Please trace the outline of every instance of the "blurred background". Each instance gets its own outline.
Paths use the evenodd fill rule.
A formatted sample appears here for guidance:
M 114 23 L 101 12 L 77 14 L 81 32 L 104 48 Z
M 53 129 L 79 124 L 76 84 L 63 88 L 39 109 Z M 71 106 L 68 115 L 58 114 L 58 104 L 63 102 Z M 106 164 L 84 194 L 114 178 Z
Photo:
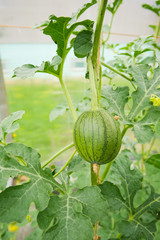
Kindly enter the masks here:
M 0 121 L 10 113 L 19 110 L 25 110 L 25 114 L 20 122 L 20 129 L 12 135 L 13 141 L 23 143 L 39 150 L 43 161 L 63 147 L 72 142 L 72 133 L 73 121 L 69 112 L 67 112 L 52 122 L 49 121 L 49 115 L 52 109 L 57 105 L 62 104 L 67 104 L 58 80 L 54 77 L 46 74 L 37 74 L 32 78 L 24 79 L 12 78 L 13 70 L 17 67 L 28 63 L 39 66 L 43 61 L 51 60 L 56 52 L 56 46 L 49 36 L 43 35 L 41 30 L 33 27 L 48 19 L 49 15 L 54 14 L 57 16 L 67 16 L 71 17 L 73 12 L 89 1 L 81 0 L 70 0 L 66 1 L 62 0 L 36 0 L 32 1 L 18 0 L 0 0 Z M 122 44 L 133 40 L 142 35 L 150 35 L 154 32 L 147 25 L 157 25 L 158 17 L 150 11 L 146 11 L 141 5 L 145 3 L 154 4 L 155 0 L 124 0 L 122 4 L 119 8 L 114 19 L 109 43 L 118 43 Z M 75 57 L 72 51 L 69 54 L 65 63 L 64 74 L 65 80 L 75 105 L 84 98 L 89 87 L 88 80 L 84 78 L 86 70 L 85 59 L 79 59 Z M 81 18 L 95 20 L 97 15 L 97 6 L 93 6 L 84 13 Z M 105 51 L 106 59 L 109 60 L 113 58 L 111 51 Z M 109 12 L 105 19 L 105 24 L 109 24 L 111 16 Z M 65 158 L 69 157 L 70 151 L 65 154 Z M 63 154 L 58 160 L 65 160 Z

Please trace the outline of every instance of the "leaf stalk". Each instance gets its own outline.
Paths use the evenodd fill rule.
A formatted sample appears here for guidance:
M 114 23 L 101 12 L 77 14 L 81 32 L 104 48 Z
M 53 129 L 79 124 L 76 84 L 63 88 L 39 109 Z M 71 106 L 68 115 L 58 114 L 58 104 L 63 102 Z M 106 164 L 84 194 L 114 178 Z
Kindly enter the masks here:
M 105 64 L 102 60 L 101 63 L 101 64 L 112 71 L 124 78 L 130 82 L 135 90 L 136 90 L 136 86 L 133 84 L 132 79 L 131 77 L 127 76 L 121 72 L 111 66 L 106 63 Z
M 73 147 L 74 145 L 74 143 L 72 143 L 70 144 L 59 151 L 50 158 L 42 167 L 43 168 L 44 168 L 55 159 L 64 152 L 69 149 Z
M 75 150 L 69 159 L 61 169 L 53 176 L 54 178 L 58 176 L 68 165 L 72 159 L 75 154 L 76 154 L 76 150 Z

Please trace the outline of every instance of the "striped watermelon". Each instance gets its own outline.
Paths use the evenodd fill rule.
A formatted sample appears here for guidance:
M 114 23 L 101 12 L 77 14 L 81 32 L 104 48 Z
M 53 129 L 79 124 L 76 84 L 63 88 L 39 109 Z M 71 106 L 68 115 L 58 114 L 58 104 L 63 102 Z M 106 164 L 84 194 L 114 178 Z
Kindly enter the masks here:
M 117 122 L 112 115 L 107 112 L 107 111 L 103 109 L 99 109 L 94 111 L 85 111 L 80 115 L 75 123 L 74 128 L 73 137 L 75 146 L 77 151 L 82 158 L 90 163 L 105 164 L 113 160 L 117 155 L 120 149 L 121 145 L 121 134 L 119 126 Z

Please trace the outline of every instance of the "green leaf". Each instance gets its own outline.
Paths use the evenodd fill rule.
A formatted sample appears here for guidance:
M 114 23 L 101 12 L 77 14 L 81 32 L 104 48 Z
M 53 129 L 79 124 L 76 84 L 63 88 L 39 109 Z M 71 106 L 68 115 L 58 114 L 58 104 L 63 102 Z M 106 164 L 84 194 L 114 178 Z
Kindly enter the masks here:
M 68 109 L 68 107 L 64 105 L 58 105 L 53 109 L 52 110 L 49 117 L 50 121 L 51 121 L 55 120 L 58 116 L 63 115 L 64 115 L 64 114 Z
M 66 195 L 62 198 L 55 196 L 52 197 L 47 208 L 42 212 L 39 213 L 38 218 L 38 223 L 41 228 L 47 230 L 44 234 L 43 240 L 47 239 L 48 240 L 52 239 L 59 240 L 77 240 L 81 239 L 86 240 L 92 240 L 94 232 L 93 231 L 93 227 L 91 221 L 94 223 L 102 218 L 106 213 L 107 207 L 106 209 L 106 204 L 105 200 L 101 197 L 100 190 L 95 185 L 91 187 L 87 187 L 71 194 Z
M 146 48 L 142 50 L 134 51 L 134 56 L 135 58 L 140 55 L 146 52 L 153 51 L 155 50 L 152 48 Z
M 160 8 L 157 8 L 148 4 L 143 4 L 142 7 L 149 10 L 153 12 L 157 15 L 159 16 L 159 14 Z
M 148 195 L 144 198 L 140 195 L 144 192 L 138 190 L 142 190 L 142 175 L 139 170 L 135 167 L 133 163 L 129 158 L 131 157 L 131 153 L 126 150 L 121 152 L 113 163 L 110 171 L 108 177 L 109 181 L 115 182 L 116 178 L 117 182 L 116 186 L 106 181 L 100 188 L 102 189 L 102 193 L 109 205 L 109 209 L 111 210 L 110 214 L 112 217 L 112 223 L 115 222 L 119 229 L 119 233 L 120 239 L 125 240 L 145 239 L 146 240 L 154 240 L 154 236 L 156 229 L 157 213 L 159 212 L 160 204 L 160 195 L 155 193 L 153 188 L 150 186 L 150 191 Z M 121 210 L 125 208 L 128 213 L 124 215 L 124 217 L 119 218 L 118 223 L 115 218 L 114 214 L 117 210 Z M 140 205 L 136 206 L 134 204 L 134 200 L 138 191 L 141 200 Z M 117 230 L 113 224 L 112 231 Z M 105 232 L 105 229 L 101 229 L 104 236 Z M 112 232 L 112 237 L 116 238 L 117 234 L 114 236 Z
M 73 18 L 67 17 L 57 17 L 54 15 L 50 15 L 50 20 L 46 26 L 46 22 L 44 25 L 43 32 L 45 35 L 49 35 L 57 46 L 57 56 L 54 57 L 51 62 L 48 61 L 42 62 L 41 66 L 35 66 L 31 64 L 26 64 L 22 66 L 15 69 L 13 77 L 20 77 L 22 78 L 29 77 L 33 76 L 36 72 L 42 72 L 51 74 L 57 76 L 55 77 L 59 77 L 61 67 L 62 60 L 62 58 L 64 63 L 65 58 L 67 55 L 72 46 L 69 47 L 67 46 L 70 36 L 76 28 L 76 27 L 81 26 L 90 31 L 92 31 L 94 21 L 88 20 L 88 19 L 83 21 L 77 22 L 69 26 L 70 20 Z M 84 11 L 80 12 L 80 14 Z M 95 2 L 94 0 L 93 3 Z
M 91 183 L 90 182 L 91 177 L 90 174 L 90 165 L 82 158 L 81 158 L 79 154 L 78 154 L 74 156 L 72 160 L 69 164 L 68 167 L 67 172 L 70 176 L 71 173 L 71 186 L 69 186 L 73 189 L 76 188 L 80 189 L 86 187 L 86 186 L 90 186 Z M 82 170 L 83 168 L 83 172 Z
M 51 199 L 49 203 L 48 208 L 46 209 L 38 215 L 38 221 L 40 228 L 45 229 L 49 227 L 51 227 L 44 234 L 42 239 L 45 240 L 53 240 L 51 239 L 60 240 L 77 240 L 80 238 L 86 240 L 92 239 L 93 235 L 93 230 L 91 222 L 88 218 L 88 217 L 82 214 L 82 206 L 73 199 L 68 198 L 70 197 L 62 198 L 57 197 L 59 196 L 53 196 L 55 197 L 51 197 Z
M 15 143 L 11 143 L 4 147 L 0 147 L 0 189 L 2 190 L 6 188 L 7 181 L 9 177 L 14 177 L 20 174 L 24 175 L 28 177 L 28 181 L 21 185 L 10 187 L 0 193 L 0 222 L 8 223 L 13 221 L 20 222 L 25 218 L 28 212 L 30 206 L 33 201 L 37 209 L 40 211 L 47 207 L 50 197 L 50 193 L 55 189 L 59 189 L 63 190 L 60 184 L 53 179 L 51 170 L 49 169 L 42 170 L 40 164 L 40 156 L 38 152 L 33 149 L 22 144 Z M 19 159 L 24 160 L 20 162 Z
M 138 124 L 134 126 L 133 129 L 134 134 L 138 142 L 142 144 L 146 143 L 151 141 L 151 140 L 154 135 L 153 129 L 150 126 L 146 125 L 138 125 Z
M 78 171 L 80 171 L 85 168 L 87 164 L 86 161 L 83 160 L 79 154 L 78 154 L 73 157 L 71 162 L 69 163 L 67 171 L 70 175 L 72 172 L 74 173 Z
M 155 125 L 160 118 L 160 107 L 157 107 L 151 106 L 147 111 L 145 115 L 141 120 L 136 123 L 136 124 L 143 125 Z
M 160 1 L 158 0 L 156 0 L 156 5 L 160 5 Z
M 113 3 L 108 5 L 107 8 L 112 14 L 115 14 L 121 4 L 122 4 L 123 0 L 114 0 L 114 2 Z
M 146 57 L 141 60 L 139 60 L 139 64 L 150 64 L 155 62 L 155 57 L 153 56 L 148 56 Z
M 127 221 L 122 221 L 119 225 L 119 229 L 121 232 L 123 236 L 121 239 L 124 240 L 127 238 L 127 240 L 132 240 L 136 239 L 143 240 L 143 239 L 148 240 L 153 240 L 154 238 L 154 232 L 156 231 L 155 222 L 150 222 L 149 224 L 143 225 L 140 223 L 136 221 L 129 222 Z
M 110 209 L 115 210 L 113 211 L 118 210 L 123 206 L 123 202 L 124 200 L 121 195 L 119 188 L 115 185 L 113 183 L 109 182 L 105 181 L 107 182 L 104 182 L 103 184 L 99 186 L 101 190 L 101 192 L 103 196 L 107 201 Z
M 89 8 L 98 2 L 96 1 L 98 0 L 92 0 L 91 2 L 84 4 L 80 9 L 79 8 L 77 12 L 73 13 L 73 15 L 69 23 L 69 25 L 71 25 L 76 22 L 79 17 Z
M 83 213 L 88 216 L 91 220 L 93 224 L 94 224 L 102 219 L 106 214 L 108 209 L 107 204 L 104 198 L 102 197 L 100 189 L 96 186 L 91 186 L 93 187 L 86 187 L 77 191 L 77 192 L 72 194 L 72 197 L 78 201 L 83 205 Z
M 132 209 L 133 207 L 133 199 L 137 191 L 141 188 L 142 184 L 142 175 L 139 170 L 134 167 L 131 167 L 132 163 L 132 162 L 129 158 L 129 154 L 130 152 L 126 150 L 125 150 L 121 152 L 113 163 L 112 167 L 112 171 L 109 173 L 112 175 L 112 179 L 113 177 L 119 179 L 121 183 L 122 188 L 124 189 L 126 205 L 127 205 L 129 209 Z
M 12 78 L 16 77 L 23 78 L 32 77 L 37 71 L 38 73 L 39 67 L 37 66 L 35 66 L 31 64 L 25 64 L 20 67 L 17 67 L 14 71 L 14 73 L 12 77 Z
M 119 55 L 124 55 L 129 57 L 132 58 L 132 55 L 126 52 L 122 52 L 124 53 L 120 53 Z
M 74 52 L 75 56 L 79 57 L 80 58 L 86 57 L 90 52 L 92 48 L 93 44 L 92 43 L 92 36 L 93 32 L 88 30 L 84 30 L 77 34 L 77 35 L 74 41 L 73 48 L 74 46 Z
M 14 73 L 13 77 L 25 78 L 32 77 L 35 73 L 39 72 L 51 74 L 57 76 L 58 76 L 59 72 L 59 67 L 61 62 L 61 58 L 59 56 L 55 56 L 52 60 L 51 62 L 47 61 L 42 63 L 39 67 L 29 64 L 22 65 L 21 67 L 17 67 L 14 71 Z
M 15 131 L 19 128 L 19 124 L 16 122 L 20 119 L 21 119 L 24 113 L 24 111 L 16 111 L 18 112 L 14 112 L 10 114 L 11 115 L 2 120 L 1 125 L 0 123 L 1 133 L 2 136 L 0 138 L 3 140 L 1 141 L 5 141 L 6 135 L 9 133 L 11 133 Z
M 129 92 L 129 88 L 127 87 L 117 87 L 114 91 L 113 88 L 110 86 L 103 86 L 101 95 L 107 99 L 109 105 L 109 109 L 108 110 L 112 113 L 118 115 L 123 122 L 124 122 L 128 121 L 125 119 L 127 119 L 125 115 L 124 108 L 127 102 L 128 102 Z
M 68 28 L 69 21 L 72 19 L 69 17 L 57 17 L 53 15 L 51 15 L 50 18 L 50 22 L 48 26 L 43 29 L 43 33 L 50 36 L 52 39 L 57 45 L 57 54 L 61 57 L 63 57 L 64 52 L 66 51 L 67 45 L 68 40 L 71 34 L 77 26 L 81 25 L 90 30 L 92 30 L 93 22 L 89 20 L 85 20 L 80 22 L 77 22 L 72 25 Z
M 130 113 L 129 118 L 133 120 L 139 113 L 143 109 L 151 106 L 150 98 L 152 94 L 156 94 L 157 92 L 157 87 L 159 86 L 160 82 L 160 69 L 159 67 L 155 69 L 153 74 L 154 74 L 152 79 L 149 80 L 147 76 L 148 71 L 150 70 L 150 66 L 146 65 L 137 65 L 139 66 L 134 66 L 130 67 L 129 71 L 132 75 L 137 86 L 137 90 L 132 93 L 133 105 Z
M 37 227 L 38 228 L 36 228 L 32 231 L 31 232 L 29 236 L 24 239 L 26 240 L 33 240 L 38 239 L 36 240 L 41 239 L 42 239 L 42 230 Z
M 160 221 L 158 221 L 156 226 L 157 228 L 157 230 L 156 235 L 154 240 L 159 240 L 160 232 Z M 159 2 L 159 4 L 160 4 L 160 3 Z
M 147 162 L 145 162 L 146 175 L 145 175 L 144 179 L 147 184 L 149 183 L 150 184 L 154 187 L 155 191 L 160 194 L 159 182 L 160 176 L 160 172 L 158 168 L 157 170 L 158 160 L 155 164 L 157 165 L 155 166 L 154 167 L 154 162 L 150 162 L 153 164 L 151 164 Z
M 121 216 L 121 211 L 119 212 L 117 212 L 113 214 L 113 211 L 111 214 L 108 210 L 108 214 L 105 217 L 100 223 L 98 227 L 98 236 L 100 236 L 100 239 L 103 240 L 115 240 L 119 239 L 117 238 L 119 234 L 119 229 L 118 231 L 117 225 L 119 222 L 123 220 L 123 218 Z
M 85 111 L 89 111 L 90 110 L 91 100 L 89 97 L 84 97 L 78 104 L 76 108 L 76 110 L 78 113 L 79 114 L 80 114 Z
M 155 166 L 155 167 L 160 169 L 160 154 L 155 154 L 151 156 L 146 160 L 146 163 L 150 164 L 154 166 Z
M 49 35 L 52 39 L 57 45 L 57 53 L 61 58 L 63 55 L 63 51 L 66 47 L 65 45 L 68 39 L 69 35 L 69 29 L 68 31 L 67 26 L 69 22 L 72 19 L 69 17 L 56 17 L 55 15 L 51 15 L 50 17 L 50 21 L 48 25 L 48 26 L 43 29 L 43 33 L 46 35 Z

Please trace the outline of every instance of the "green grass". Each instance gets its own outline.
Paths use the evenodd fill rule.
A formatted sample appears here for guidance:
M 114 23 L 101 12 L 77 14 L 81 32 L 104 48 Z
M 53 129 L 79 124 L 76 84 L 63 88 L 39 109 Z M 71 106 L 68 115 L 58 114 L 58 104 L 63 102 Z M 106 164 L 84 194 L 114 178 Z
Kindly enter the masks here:
M 64 116 L 60 116 L 52 122 L 49 121 L 49 115 L 52 109 L 57 105 L 62 104 L 66 104 L 66 100 L 64 95 L 58 82 L 49 83 L 45 83 L 45 81 L 41 82 L 22 80 L 6 86 L 8 98 L 10 112 L 14 112 L 20 110 L 25 110 L 25 114 L 20 122 L 20 129 L 16 133 L 16 137 L 14 138 L 14 142 L 20 142 L 32 147 L 38 150 L 42 157 L 42 161 L 46 160 L 59 150 L 73 141 L 72 136 L 72 131 L 74 123 L 70 112 L 66 112 Z M 66 82 L 71 96 L 75 105 L 84 97 L 85 91 L 83 90 L 87 90 L 89 85 L 87 81 L 79 80 L 70 80 Z M 69 151 L 58 159 L 65 161 L 68 156 L 69 158 L 70 151 Z

